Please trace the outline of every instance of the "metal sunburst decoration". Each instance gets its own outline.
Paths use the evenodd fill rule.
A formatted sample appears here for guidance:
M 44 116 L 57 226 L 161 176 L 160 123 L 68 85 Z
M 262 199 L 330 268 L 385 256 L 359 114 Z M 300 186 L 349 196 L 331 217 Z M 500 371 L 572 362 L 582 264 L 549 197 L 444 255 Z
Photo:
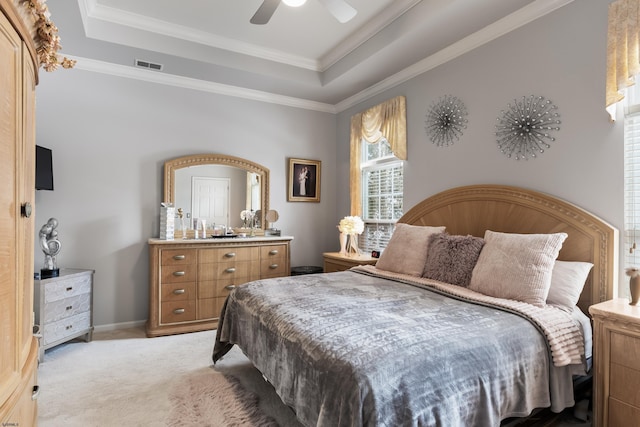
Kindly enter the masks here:
M 514 104 L 507 104 L 507 111 L 501 111 L 503 117 L 498 117 L 496 128 L 497 145 L 501 152 L 510 158 L 514 156 L 516 160 L 526 160 L 536 157 L 547 149 L 551 147 L 550 142 L 554 142 L 555 138 L 551 134 L 551 132 L 560 130 L 560 116 L 555 105 L 549 100 L 541 96 L 532 95 L 528 97 L 523 96 L 521 100 L 514 100 Z
M 433 103 L 426 116 L 425 126 L 425 130 L 433 144 L 439 147 L 445 147 L 450 145 L 459 140 L 467 126 L 467 111 L 463 102 L 455 96 L 449 95 L 445 95 Z

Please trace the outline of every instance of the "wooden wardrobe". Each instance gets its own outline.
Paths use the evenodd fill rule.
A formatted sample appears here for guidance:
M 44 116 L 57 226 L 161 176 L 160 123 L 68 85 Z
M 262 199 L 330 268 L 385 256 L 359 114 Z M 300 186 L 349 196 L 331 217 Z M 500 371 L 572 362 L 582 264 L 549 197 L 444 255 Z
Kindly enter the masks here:
M 34 21 L 19 0 L 0 0 L 0 80 L 0 425 L 23 426 L 33 426 L 37 424 L 37 369 L 38 341 L 34 338 L 33 321 L 34 218 L 35 156 L 35 87 L 37 83 L 38 60 L 36 56 Z

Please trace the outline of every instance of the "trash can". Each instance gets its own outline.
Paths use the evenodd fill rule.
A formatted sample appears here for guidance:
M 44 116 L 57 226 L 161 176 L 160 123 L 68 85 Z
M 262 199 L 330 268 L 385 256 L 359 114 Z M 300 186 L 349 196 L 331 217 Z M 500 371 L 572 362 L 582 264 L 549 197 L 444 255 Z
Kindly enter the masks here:
M 322 273 L 323 271 L 323 267 L 315 266 L 299 266 L 295 267 L 291 267 L 291 276 Z

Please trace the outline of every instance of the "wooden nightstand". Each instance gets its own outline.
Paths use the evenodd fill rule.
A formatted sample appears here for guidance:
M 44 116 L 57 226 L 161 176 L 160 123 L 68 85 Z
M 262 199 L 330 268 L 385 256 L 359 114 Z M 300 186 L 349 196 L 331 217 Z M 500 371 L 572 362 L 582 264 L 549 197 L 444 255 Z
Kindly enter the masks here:
M 594 384 L 595 395 L 594 400 L 594 427 L 601 427 L 629 426 L 640 419 L 640 350 L 640 306 L 630 306 L 627 299 L 615 299 L 591 306 L 589 310 L 594 322 L 594 359 L 595 363 Z
M 324 260 L 324 273 L 348 270 L 350 268 L 359 265 L 375 265 L 378 259 L 373 258 L 369 255 L 342 255 L 338 252 L 327 252 L 323 254 Z

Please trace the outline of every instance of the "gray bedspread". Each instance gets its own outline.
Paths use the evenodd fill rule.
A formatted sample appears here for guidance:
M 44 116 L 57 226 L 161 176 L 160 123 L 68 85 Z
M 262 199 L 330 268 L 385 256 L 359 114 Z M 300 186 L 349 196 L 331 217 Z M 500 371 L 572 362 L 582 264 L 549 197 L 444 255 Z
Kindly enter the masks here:
M 351 271 L 334 273 L 289 277 L 256 281 L 240 286 L 230 294 L 223 309 L 214 347 L 213 360 L 217 361 L 234 345 L 238 345 L 256 367 L 273 386 L 284 403 L 291 407 L 305 426 L 499 426 L 501 419 L 513 416 L 527 416 L 533 408 L 550 406 L 549 379 L 551 365 L 547 343 L 543 335 L 531 322 L 513 313 L 460 300 L 413 285 Z

